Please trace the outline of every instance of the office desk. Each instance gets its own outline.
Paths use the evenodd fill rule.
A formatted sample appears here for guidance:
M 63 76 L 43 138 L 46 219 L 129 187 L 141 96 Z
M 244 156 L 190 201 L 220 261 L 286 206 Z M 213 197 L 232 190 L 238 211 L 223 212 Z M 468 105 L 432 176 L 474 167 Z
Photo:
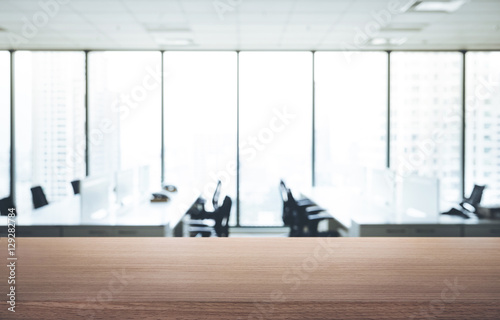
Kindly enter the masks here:
M 399 221 L 393 218 L 387 219 L 376 219 L 375 217 L 361 216 L 353 217 L 349 235 L 356 237 L 375 237 L 379 236 L 386 237 L 403 237 L 407 236 L 414 237 L 500 237 L 500 220 L 490 220 L 473 218 L 469 219 L 465 219 L 454 216 L 441 215 L 435 221 Z
M 302 192 L 302 195 L 309 198 L 328 211 L 332 217 L 330 228 L 339 230 L 343 236 L 360 237 L 482 237 L 500 237 L 500 219 L 495 220 L 481 219 L 465 219 L 454 216 L 440 215 L 436 219 L 422 220 L 418 219 L 410 220 L 406 218 L 401 219 L 381 208 L 376 208 L 364 203 L 362 197 L 347 193 L 342 194 L 337 190 L 325 187 L 316 187 Z
M 379 238 L 366 239 L 358 238 L 280 238 L 266 239 L 232 238 L 25 238 L 17 240 L 16 298 L 17 306 L 15 314 L 8 312 L 6 302 L 0 309 L 0 319 L 282 319 L 500 319 L 500 239 L 458 238 L 432 239 L 402 238 L 397 239 Z M 0 275 L 0 292 L 6 296 L 8 268 L 1 267 Z M 4 237 L 0 241 L 0 260 L 7 261 L 7 241 Z
M 186 192 L 181 192 L 170 195 L 171 199 L 169 202 L 156 202 L 152 203 L 147 200 L 123 207 L 115 207 L 109 210 L 106 217 L 89 221 L 82 221 L 80 206 L 80 196 L 73 196 L 32 211 L 27 213 L 23 212 L 17 214 L 17 235 L 21 237 L 56 237 L 63 236 L 67 237 L 94 236 L 102 237 L 106 236 L 143 237 L 182 236 L 182 218 L 197 197 L 193 194 Z M 7 217 L 1 217 L 1 225 L 6 226 Z M 4 227 L 0 229 L 0 235 L 7 233 Z

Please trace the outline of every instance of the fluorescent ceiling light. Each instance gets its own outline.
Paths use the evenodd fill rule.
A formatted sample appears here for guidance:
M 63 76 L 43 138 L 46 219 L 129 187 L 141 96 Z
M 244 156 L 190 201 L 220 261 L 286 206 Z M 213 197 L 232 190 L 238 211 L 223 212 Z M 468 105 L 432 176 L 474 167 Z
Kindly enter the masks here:
M 189 39 L 167 39 L 155 38 L 155 40 L 158 44 L 162 45 L 177 46 L 187 46 L 192 45 L 194 44 L 193 40 Z
M 407 39 L 406 37 L 403 37 L 399 38 L 373 38 L 368 42 L 372 45 L 401 45 L 407 41 Z
M 156 29 L 148 29 L 149 32 L 153 37 L 156 42 L 161 45 L 178 46 L 188 46 L 194 44 L 194 37 L 192 31 L 189 29 L 172 29 L 164 28 L 166 29 L 158 28 Z
M 388 43 L 387 39 L 383 38 L 373 38 L 370 40 L 370 44 L 375 45 L 383 45 Z
M 428 24 L 424 23 L 393 23 L 379 29 L 379 32 L 396 33 L 421 32 L 426 26 L 427 28 Z
M 407 38 L 405 37 L 401 37 L 403 38 L 393 38 L 389 39 L 389 44 L 394 45 L 401 45 L 407 41 Z
M 457 11 L 460 7 L 469 0 L 451 0 L 449 1 L 419 1 L 412 7 L 412 11 L 421 12 L 445 12 L 449 13 Z
M 411 8 L 412 8 L 417 1 L 418 0 L 409 0 L 399 8 L 399 11 L 402 13 L 406 12 Z

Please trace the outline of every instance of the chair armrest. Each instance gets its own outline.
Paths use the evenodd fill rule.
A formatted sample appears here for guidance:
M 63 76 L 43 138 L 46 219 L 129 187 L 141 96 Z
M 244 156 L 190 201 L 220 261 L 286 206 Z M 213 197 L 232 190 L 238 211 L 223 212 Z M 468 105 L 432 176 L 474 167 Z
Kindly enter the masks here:
M 311 200 L 309 199 L 299 199 L 301 200 L 297 200 L 297 205 L 302 206 L 316 206 L 317 204 Z
M 190 219 L 188 223 L 189 223 L 190 226 L 202 226 L 211 227 L 215 226 L 215 221 L 211 219 Z
M 311 214 L 307 217 L 309 221 L 314 221 L 328 219 L 333 219 L 333 218 L 328 212 L 324 211 L 321 212 L 316 214 Z
M 311 214 L 313 214 L 326 211 L 327 210 L 318 206 L 309 206 L 304 208 L 306 213 L 310 215 Z

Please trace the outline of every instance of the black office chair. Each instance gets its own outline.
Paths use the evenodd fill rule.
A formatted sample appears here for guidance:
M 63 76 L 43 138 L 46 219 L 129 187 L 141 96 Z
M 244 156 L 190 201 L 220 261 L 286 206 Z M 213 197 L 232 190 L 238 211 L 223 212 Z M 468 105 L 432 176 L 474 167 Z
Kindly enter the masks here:
M 222 205 L 213 213 L 213 218 L 215 222 L 214 229 L 217 237 L 229 237 L 229 219 L 232 206 L 232 201 L 229 196 L 225 196 Z
M 316 237 L 339 236 L 338 232 L 334 231 L 322 232 L 318 232 L 318 225 L 320 221 L 327 219 L 332 219 L 331 215 L 326 212 L 326 210 L 316 205 L 310 199 L 303 199 L 302 204 L 295 199 L 290 189 L 286 188 L 286 186 L 281 180 L 280 185 L 280 192 L 283 202 L 283 221 L 285 225 L 290 227 L 289 237 Z
M 473 190 L 471 194 L 468 198 L 464 198 L 460 205 L 462 208 L 472 213 L 476 213 L 477 209 L 480 204 L 484 190 L 487 186 L 482 186 L 474 185 L 474 186 Z
M 300 199 L 296 199 L 297 204 L 302 207 L 303 206 L 317 206 L 317 204 L 308 198 L 304 198 Z M 286 198 L 286 194 L 289 189 L 283 180 L 280 180 L 280 191 L 282 195 L 282 200 L 285 195 Z
M 444 215 L 456 216 L 460 217 L 464 219 L 469 219 L 473 217 L 483 217 L 477 212 L 481 201 L 484 190 L 487 186 L 481 186 L 475 185 L 471 194 L 468 198 L 464 198 L 462 202 L 460 203 L 458 208 L 454 207 L 447 211 L 442 213 Z
M 14 209 L 14 213 L 16 209 L 12 198 L 10 197 L 5 197 L 7 198 L 0 199 L 0 215 L 5 216 L 6 216 L 10 213 L 9 209 Z
M 291 207 L 289 205 L 285 205 L 286 202 L 287 204 L 288 198 L 288 194 L 289 190 L 283 180 L 280 180 L 280 194 L 284 205 L 283 206 L 283 215 L 282 217 L 285 224 L 285 225 L 289 225 L 285 220 L 289 221 L 290 217 L 290 211 Z M 316 211 L 320 209 L 324 210 L 311 200 L 307 198 L 302 198 L 304 199 L 295 200 L 295 202 L 300 208 L 313 207 L 318 207 L 310 210 Z
M 73 180 L 75 181 L 71 181 L 71 183 L 74 193 L 74 195 L 76 195 L 80 193 L 80 180 Z
M 208 219 L 208 215 L 205 209 L 206 199 L 200 196 L 190 208 L 187 212 L 190 218 L 188 229 L 189 231 L 190 237 L 202 236 L 203 237 L 211 237 L 213 230 L 213 228 L 206 225 L 204 221 Z
M 289 237 L 308 237 L 331 236 L 329 232 L 323 233 L 318 233 L 318 225 L 320 221 L 333 218 L 322 208 L 317 206 L 299 206 L 297 201 L 294 198 L 290 188 L 287 194 L 288 202 L 285 204 L 290 207 L 291 217 L 290 232 Z
M 44 192 L 41 186 L 37 186 L 32 188 L 31 189 L 33 204 L 35 209 L 42 207 L 49 204 L 46 197 Z
M 220 179 L 218 182 L 212 198 L 212 203 L 214 210 L 215 211 L 219 206 L 219 201 L 221 190 L 222 185 Z
M 209 237 L 213 235 L 220 237 L 228 237 L 229 233 L 229 218 L 232 205 L 232 199 L 226 195 L 221 205 L 219 205 L 219 201 L 221 190 L 221 181 L 218 181 L 216 189 L 212 198 L 212 203 L 214 210 L 210 212 L 206 210 L 205 206 L 206 202 L 203 198 L 199 197 L 195 203 L 188 212 L 190 215 L 191 220 L 189 222 L 189 232 L 191 237 L 195 237 L 199 236 L 204 237 Z

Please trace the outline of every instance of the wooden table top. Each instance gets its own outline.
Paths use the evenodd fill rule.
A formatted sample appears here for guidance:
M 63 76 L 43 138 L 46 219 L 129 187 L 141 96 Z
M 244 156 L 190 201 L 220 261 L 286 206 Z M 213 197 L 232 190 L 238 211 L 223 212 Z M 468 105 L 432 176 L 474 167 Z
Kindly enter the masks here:
M 9 312 L 6 300 L 0 306 L 0 319 L 320 319 L 500 319 L 500 238 L 213 238 L 17 238 L 16 243 L 16 313 Z M 0 269 L 0 293 L 5 297 L 8 292 L 7 239 L 2 237 L 0 256 L 3 265 Z

